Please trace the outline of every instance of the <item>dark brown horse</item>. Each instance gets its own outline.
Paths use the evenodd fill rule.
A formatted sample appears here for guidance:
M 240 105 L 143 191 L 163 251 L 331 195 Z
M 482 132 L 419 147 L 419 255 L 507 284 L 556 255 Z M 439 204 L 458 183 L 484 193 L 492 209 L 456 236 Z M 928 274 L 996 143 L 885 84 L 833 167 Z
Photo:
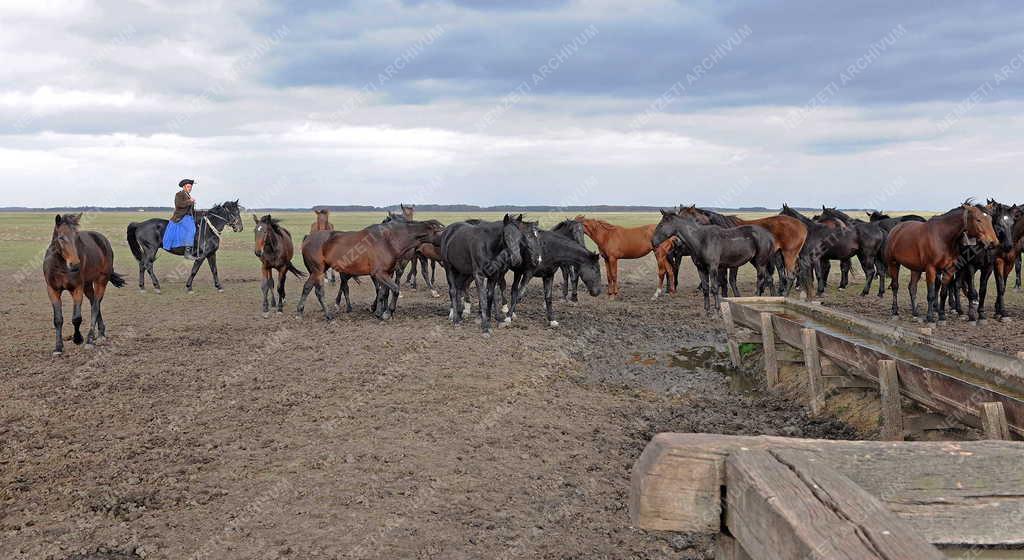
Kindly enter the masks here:
M 927 297 L 928 307 L 926 321 L 932 322 L 937 308 L 940 322 L 945 320 L 945 301 L 937 305 L 938 286 L 936 281 L 941 272 L 941 286 L 944 293 L 955 275 L 959 253 L 958 244 L 962 239 L 965 243 L 980 243 L 989 248 L 996 246 L 999 242 L 990 218 L 984 211 L 968 201 L 961 206 L 924 222 L 903 222 L 894 227 L 887 238 L 883 257 L 887 267 L 893 296 L 892 305 L 892 316 L 898 315 L 898 283 L 900 267 L 905 266 L 912 271 L 908 287 L 913 317 L 917 317 L 916 299 L 917 285 L 921 275 L 925 273 L 928 291 Z M 976 308 L 972 310 L 972 315 L 976 315 Z M 976 307 L 976 302 L 972 302 L 972 308 Z
M 330 221 L 329 213 L 329 209 L 323 208 L 319 209 L 314 209 L 315 219 L 310 228 L 310 236 L 318 231 L 332 231 L 335 229 L 333 225 Z M 336 281 L 336 275 L 334 271 L 330 270 L 327 275 L 328 280 L 330 284 L 334 284 Z
M 125 286 L 125 279 L 113 270 L 113 250 L 107 238 L 99 233 L 91 231 L 79 231 L 80 214 L 57 214 L 51 241 L 44 256 L 43 270 L 49 296 L 53 309 L 53 321 L 56 341 L 53 356 L 60 356 L 63 351 L 63 328 L 62 294 L 65 290 L 71 293 L 74 305 L 72 323 L 74 327 L 73 343 L 80 344 L 84 341 L 79 328 L 82 322 L 81 311 L 83 296 L 89 299 L 91 306 L 91 326 L 85 341 L 89 346 L 106 337 L 105 324 L 101 311 L 101 304 L 108 282 L 119 288 Z
M 301 316 L 308 293 L 315 289 L 317 298 L 327 319 L 331 320 L 332 316 L 323 299 L 323 278 L 328 269 L 335 269 L 341 277 L 341 290 L 346 300 L 346 312 L 351 310 L 347 282 L 351 277 L 370 276 L 377 290 L 374 306 L 375 315 L 384 320 L 390 319 L 395 310 L 400 289 L 393 277 L 399 261 L 409 258 L 419 245 L 433 237 L 444 228 L 437 220 L 419 221 L 395 220 L 385 224 L 378 224 L 353 232 L 317 232 L 309 236 L 302 246 L 303 259 L 309 275 L 298 303 L 297 313 Z
M 262 312 L 264 318 L 269 317 L 268 298 L 270 292 L 269 306 L 277 306 L 277 313 L 283 313 L 283 308 L 285 297 L 285 284 L 287 272 L 292 272 L 296 277 L 303 278 L 307 274 L 300 271 L 292 264 L 291 260 L 294 254 L 294 245 L 289 231 L 280 225 L 280 220 L 273 218 L 269 214 L 259 218 L 253 217 L 255 224 L 255 255 L 260 259 L 261 267 Z M 276 303 L 272 290 L 274 284 L 273 273 L 276 269 L 278 273 L 278 286 Z

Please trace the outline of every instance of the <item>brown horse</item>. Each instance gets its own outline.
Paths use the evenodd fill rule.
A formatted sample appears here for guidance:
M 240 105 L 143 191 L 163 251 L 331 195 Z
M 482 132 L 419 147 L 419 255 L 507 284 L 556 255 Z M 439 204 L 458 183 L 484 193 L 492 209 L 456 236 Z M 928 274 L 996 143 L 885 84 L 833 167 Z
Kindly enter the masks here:
M 63 351 L 62 329 L 63 325 L 62 294 L 65 290 L 71 293 L 74 305 L 72 323 L 74 327 L 73 341 L 76 345 L 84 342 L 80 329 L 82 321 L 81 308 L 84 295 L 89 299 L 91 306 L 91 323 L 86 342 L 89 346 L 106 337 L 105 324 L 101 311 L 101 304 L 108 282 L 119 288 L 125 285 L 124 277 L 113 271 L 113 250 L 107 238 L 99 233 L 91 231 L 79 231 L 80 214 L 57 214 L 51 241 L 44 255 L 43 270 L 49 296 L 53 309 L 53 322 L 56 342 L 53 355 L 58 357 Z M 94 336 L 98 329 L 99 337 Z
M 787 295 L 794 283 L 799 257 L 807 239 L 808 233 L 807 227 L 797 219 L 787 216 L 778 215 L 750 220 L 743 219 L 734 215 L 723 215 L 707 210 L 697 208 L 692 205 L 688 207 L 680 207 L 678 213 L 683 216 L 693 217 L 698 223 L 711 223 L 725 227 L 734 227 L 744 225 L 757 225 L 767 229 L 774 239 L 775 248 L 781 256 L 783 268 L 779 271 L 780 281 L 779 292 Z
M 984 211 L 967 201 L 961 206 L 925 222 L 902 222 L 894 227 L 888 236 L 883 255 L 891 281 L 892 295 L 892 316 L 898 315 L 898 282 L 900 267 L 904 266 L 912 271 L 908 287 L 913 317 L 917 317 L 916 298 L 917 284 L 923 272 L 926 277 L 928 292 L 927 297 L 928 307 L 926 320 L 931 323 L 934 319 L 934 310 L 938 309 L 940 322 L 945 320 L 945 301 L 936 306 L 938 288 L 936 280 L 941 272 L 941 286 L 944 292 L 956 273 L 958 254 L 958 243 L 972 244 L 980 242 L 986 247 L 995 247 L 999 242 L 990 218 Z M 975 317 L 977 302 L 971 302 L 970 316 Z
M 309 273 L 296 309 L 300 316 L 303 312 L 305 300 L 313 289 L 327 319 L 333 319 L 323 300 L 323 278 L 328 269 L 337 270 L 341 278 L 340 293 L 344 294 L 347 306 L 346 311 L 352 311 L 348 290 L 348 279 L 362 276 L 370 276 L 378 292 L 373 307 L 376 316 L 386 321 L 394 314 L 399 294 L 399 285 L 393 278 L 397 266 L 401 260 L 408 259 L 419 245 L 433 238 L 443 227 L 437 220 L 419 221 L 394 220 L 385 224 L 372 225 L 362 230 L 350 232 L 318 232 L 309 236 L 302 246 L 303 260 Z
M 614 298 L 619 295 L 618 282 L 618 260 L 641 258 L 652 252 L 651 238 L 657 226 L 653 224 L 629 228 L 613 225 L 605 221 L 578 215 L 573 219 L 582 224 L 586 234 L 597 244 L 601 257 L 605 260 L 609 297 Z M 667 240 L 663 247 L 659 246 L 655 253 L 658 265 L 659 283 L 664 271 L 672 271 L 667 256 L 673 245 Z M 660 288 L 655 294 L 655 298 L 660 292 Z
M 314 209 L 315 219 L 310 228 L 310 236 L 318 231 L 334 231 L 334 226 L 330 221 L 329 210 L 325 208 L 320 209 Z M 330 270 L 327 275 L 330 284 L 334 284 L 336 281 L 336 275 L 334 271 Z
M 269 317 L 268 298 L 270 292 L 269 306 L 277 306 L 277 313 L 283 313 L 283 306 L 285 298 L 285 288 L 286 274 L 291 271 L 296 277 L 303 278 L 307 274 L 300 271 L 292 264 L 291 260 L 294 254 L 294 245 L 289 231 L 280 225 L 280 220 L 273 218 L 269 214 L 259 218 L 253 215 L 253 219 L 255 223 L 255 255 L 260 259 L 261 265 L 262 312 L 264 318 Z M 273 273 L 275 269 L 278 273 L 278 286 L 276 303 L 272 290 L 274 284 Z

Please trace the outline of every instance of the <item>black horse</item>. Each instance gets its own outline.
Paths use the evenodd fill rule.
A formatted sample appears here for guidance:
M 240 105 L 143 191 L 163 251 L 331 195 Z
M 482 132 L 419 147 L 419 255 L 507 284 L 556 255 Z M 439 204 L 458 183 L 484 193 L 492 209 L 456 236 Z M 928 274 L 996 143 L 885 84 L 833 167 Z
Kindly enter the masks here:
M 554 318 L 552 303 L 552 288 L 554 276 L 560 269 L 566 279 L 566 269 L 571 267 L 574 280 L 582 279 L 591 296 L 599 296 L 602 290 L 601 285 L 600 255 L 592 252 L 572 238 L 556 231 L 539 231 L 540 248 L 544 259 L 537 265 L 532 264 L 532 259 L 524 259 L 519 267 L 513 267 L 514 276 L 511 288 L 511 302 L 509 308 L 509 318 L 515 318 L 517 305 L 522 299 L 522 291 L 529 279 L 536 277 L 542 278 L 546 315 L 549 326 L 557 327 L 558 323 Z
M 990 276 L 995 275 L 997 294 L 995 305 L 995 318 L 1000 319 L 1008 317 L 1004 304 L 1004 299 L 1009 268 L 1015 258 L 1015 234 L 1017 218 L 1019 213 L 1015 207 L 1002 204 L 990 199 L 987 205 L 975 205 L 990 216 L 999 244 L 993 248 L 988 248 L 965 236 L 959 240 L 959 253 L 954 280 L 947 289 L 953 288 L 948 292 L 950 307 L 959 314 L 964 315 L 959 298 L 961 291 L 968 299 L 973 309 L 976 305 L 976 318 L 969 313 L 969 319 L 985 322 L 984 306 Z M 974 286 L 974 275 L 980 271 L 980 279 L 978 290 Z
M 476 282 L 478 292 L 481 329 L 486 334 L 490 332 L 490 318 L 496 310 L 497 302 L 495 297 L 497 284 L 510 267 L 519 266 L 522 262 L 524 246 L 529 250 L 529 256 L 537 266 L 542 262 L 541 251 L 535 223 L 525 222 L 520 214 L 516 219 L 506 214 L 502 221 L 494 222 L 469 221 L 452 224 L 445 229 L 441 239 L 442 260 L 446 273 L 451 305 L 449 317 L 457 325 L 462 322 L 465 293 L 470 282 Z
M 878 298 L 884 296 L 884 280 L 886 268 L 883 258 L 883 251 L 888 231 L 878 222 L 867 222 L 852 217 L 834 207 L 830 208 L 823 206 L 822 218 L 839 220 L 856 232 L 858 239 L 858 248 L 857 257 L 866 278 L 864 286 L 860 294 L 862 296 L 867 295 L 876 276 L 879 278 Z
M 216 262 L 216 253 L 219 248 L 222 232 L 226 226 L 230 226 L 236 232 L 244 231 L 238 200 L 220 203 L 207 211 L 196 211 L 195 216 L 197 224 L 197 253 L 200 257 L 195 260 L 186 284 L 187 291 L 191 294 L 193 280 L 200 269 L 204 261 L 208 261 L 216 289 L 222 292 L 223 288 L 219 280 Z M 139 264 L 139 290 L 144 291 L 145 273 L 149 274 L 155 291 L 160 294 L 160 284 L 154 271 L 153 264 L 162 246 L 163 235 L 168 223 L 167 219 L 154 218 L 141 222 L 132 222 L 127 227 L 127 239 L 133 255 Z M 183 255 L 183 248 L 176 248 L 168 252 L 177 255 Z
M 559 267 L 561 271 L 563 280 L 562 291 L 562 301 L 578 301 L 579 268 L 575 262 L 564 262 Z M 585 233 L 582 223 L 572 219 L 567 219 L 557 223 L 550 232 L 570 240 L 582 247 L 586 248 Z
M 706 217 L 709 224 L 715 225 L 725 228 L 730 228 L 748 225 L 739 222 L 737 216 L 724 215 L 709 209 L 680 205 L 677 213 L 685 216 L 687 210 L 696 212 Z M 780 273 L 778 286 L 780 292 L 787 289 L 787 281 L 782 253 L 776 252 L 772 257 L 768 266 L 767 289 L 771 292 L 775 292 L 775 286 L 773 278 L 776 270 Z M 722 291 L 722 296 L 727 297 L 730 286 L 734 295 L 738 297 L 739 293 L 737 282 L 738 268 L 727 269 L 719 271 L 719 285 Z M 683 243 L 677 243 L 670 254 L 669 259 L 673 266 L 674 282 L 678 285 L 678 272 L 682 257 L 692 255 L 691 250 Z M 702 291 L 706 291 L 707 286 L 702 280 L 698 288 Z
M 813 220 L 784 204 L 780 215 L 785 215 L 798 219 L 807 227 L 808 235 L 800 256 L 800 282 L 806 286 L 808 295 L 814 278 L 817 277 L 817 285 L 816 294 L 820 296 L 824 293 L 829 269 L 829 260 L 840 260 L 842 275 L 839 289 L 845 289 L 848 282 L 849 260 L 859 252 L 859 239 L 856 231 L 839 220 L 833 220 L 831 225 Z
M 923 222 L 927 220 L 923 217 L 915 214 L 909 214 L 894 218 L 890 217 L 889 215 L 876 210 L 873 210 L 867 213 L 870 222 L 882 222 L 890 220 L 894 221 L 890 225 L 886 225 L 887 230 L 891 230 L 895 225 L 897 223 L 908 221 L 912 221 Z
M 774 239 L 769 231 L 760 226 L 742 226 L 727 228 L 712 224 L 708 225 L 698 224 L 693 218 L 662 210 L 662 217 L 652 237 L 652 246 L 656 247 L 672 236 L 679 237 L 692 251 L 691 257 L 698 270 L 702 282 L 709 287 L 704 292 L 705 311 L 711 313 L 709 294 L 714 293 L 716 314 L 719 308 L 719 271 L 736 268 L 749 262 L 754 266 L 757 272 L 757 295 L 762 295 L 768 286 L 768 271 L 774 248 Z

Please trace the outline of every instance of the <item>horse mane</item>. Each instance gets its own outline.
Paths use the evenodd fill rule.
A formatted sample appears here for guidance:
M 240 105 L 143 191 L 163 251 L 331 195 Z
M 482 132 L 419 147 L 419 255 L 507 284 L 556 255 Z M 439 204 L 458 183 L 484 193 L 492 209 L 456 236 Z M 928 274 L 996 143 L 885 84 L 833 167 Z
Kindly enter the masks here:
M 61 224 L 69 226 L 76 229 L 79 228 L 82 214 L 80 213 L 75 213 L 73 214 L 65 214 L 61 215 Z
M 595 222 L 597 226 L 601 227 L 603 229 L 611 231 L 616 229 L 616 227 L 608 222 L 600 219 L 594 218 L 583 218 L 591 222 Z

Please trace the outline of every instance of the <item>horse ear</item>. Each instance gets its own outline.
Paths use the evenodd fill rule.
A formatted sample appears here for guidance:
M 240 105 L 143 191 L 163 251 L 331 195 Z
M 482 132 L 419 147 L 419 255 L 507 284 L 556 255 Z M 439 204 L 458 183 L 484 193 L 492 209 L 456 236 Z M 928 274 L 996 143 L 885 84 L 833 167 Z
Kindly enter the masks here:
M 252 216 L 254 222 L 258 224 L 260 222 L 254 213 Z
M 55 225 L 60 225 L 62 220 L 62 216 L 60 214 L 56 214 L 55 219 Z
M 511 216 L 507 213 L 506 213 L 503 219 L 503 223 L 506 225 L 508 225 L 512 220 Z
M 667 217 L 671 215 L 673 213 L 663 209 L 659 209 L 663 217 Z

